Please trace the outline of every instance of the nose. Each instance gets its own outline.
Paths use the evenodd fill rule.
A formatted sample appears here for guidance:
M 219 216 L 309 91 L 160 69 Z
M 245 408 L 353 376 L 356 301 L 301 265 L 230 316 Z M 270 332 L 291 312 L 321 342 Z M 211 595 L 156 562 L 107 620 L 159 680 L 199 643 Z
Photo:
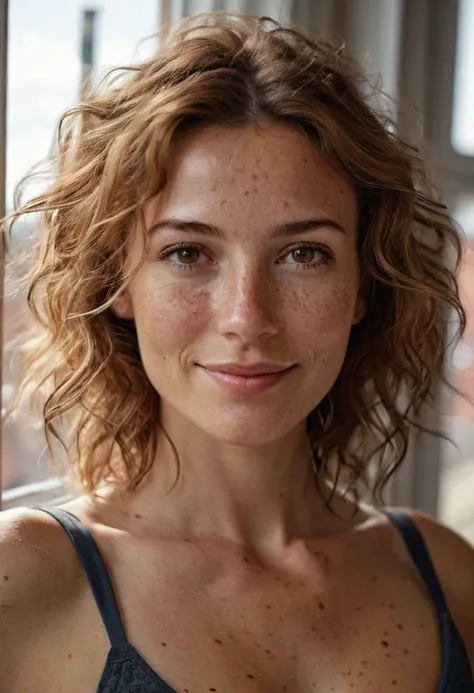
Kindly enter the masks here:
M 219 333 L 226 337 L 237 338 L 247 344 L 251 344 L 274 335 L 278 332 L 276 309 L 278 302 L 275 295 L 275 290 L 270 279 L 261 267 L 246 267 L 230 269 L 222 287 L 219 288 L 217 299 L 218 303 L 218 318 L 217 325 Z

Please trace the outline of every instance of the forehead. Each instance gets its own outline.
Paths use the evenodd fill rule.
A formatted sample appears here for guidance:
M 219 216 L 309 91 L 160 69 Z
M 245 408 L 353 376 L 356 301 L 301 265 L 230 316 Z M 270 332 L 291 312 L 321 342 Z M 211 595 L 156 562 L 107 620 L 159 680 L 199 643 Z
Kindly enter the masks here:
M 279 124 L 268 123 L 241 127 L 215 127 L 187 134 L 180 143 L 175 154 L 165 190 L 147 209 L 147 222 L 152 223 L 161 217 L 178 216 L 219 224 L 230 230 L 236 226 L 241 226 L 244 219 L 249 227 L 264 221 L 270 225 L 317 214 L 329 216 L 349 230 L 357 224 L 357 197 L 354 187 L 306 135 L 296 128 Z

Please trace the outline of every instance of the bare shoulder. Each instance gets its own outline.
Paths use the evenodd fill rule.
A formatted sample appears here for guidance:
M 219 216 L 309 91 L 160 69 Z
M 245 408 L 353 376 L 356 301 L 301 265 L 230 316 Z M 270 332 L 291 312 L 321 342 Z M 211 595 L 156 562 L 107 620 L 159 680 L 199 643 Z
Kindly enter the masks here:
M 3 595 L 7 591 L 13 597 L 23 600 L 28 594 L 23 590 L 33 586 L 44 586 L 49 582 L 53 591 L 64 582 L 64 577 L 73 577 L 69 573 L 76 570 L 75 562 L 71 560 L 71 552 L 64 552 L 64 546 L 67 542 L 64 531 L 56 521 L 44 512 L 22 507 L 0 512 L 0 583 Z
M 39 650 L 48 643 L 48 625 L 54 622 L 64 605 L 75 593 L 80 582 L 80 569 L 70 551 L 65 550 L 65 544 L 68 540 L 59 524 L 45 513 L 27 508 L 17 508 L 0 512 L 0 678 L 2 685 L 7 681 L 11 682 L 10 691 L 28 691 L 26 660 L 33 661 L 41 654 Z
M 463 538 L 454 531 L 423 512 L 411 509 L 402 510 L 414 520 L 424 539 L 445 595 L 452 616 L 464 641 L 470 656 L 471 662 L 474 668 L 474 548 Z
M 51 519 L 44 513 L 26 508 L 15 508 L 0 513 L 0 584 L 3 595 L 8 594 L 15 602 L 24 600 L 28 596 L 27 588 L 37 583 L 38 579 L 43 580 L 49 576 L 54 577 L 52 555 L 57 553 L 57 541 L 59 534 Z

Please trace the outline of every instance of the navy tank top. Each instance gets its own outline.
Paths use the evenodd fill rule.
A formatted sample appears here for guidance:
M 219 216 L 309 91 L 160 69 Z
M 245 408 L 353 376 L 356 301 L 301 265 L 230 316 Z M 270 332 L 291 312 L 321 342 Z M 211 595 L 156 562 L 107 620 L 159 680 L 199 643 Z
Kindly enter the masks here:
M 75 549 L 84 568 L 111 644 L 96 693 L 177 693 L 145 661 L 127 640 L 113 588 L 108 574 L 96 543 L 86 526 L 70 512 L 54 507 L 36 507 L 54 517 L 65 529 Z M 443 662 L 441 679 L 436 693 L 474 693 L 474 680 L 465 646 L 448 610 L 444 595 L 422 536 L 413 520 L 405 514 L 382 510 L 400 533 L 433 601 L 438 617 L 443 656 Z

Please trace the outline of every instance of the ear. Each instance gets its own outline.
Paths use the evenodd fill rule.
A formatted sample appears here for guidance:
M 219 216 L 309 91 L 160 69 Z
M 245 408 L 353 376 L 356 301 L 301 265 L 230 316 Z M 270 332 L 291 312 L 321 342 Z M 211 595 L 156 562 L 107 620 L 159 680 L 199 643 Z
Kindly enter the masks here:
M 133 303 L 130 294 L 129 290 L 126 288 L 116 297 L 111 306 L 111 310 L 113 311 L 118 318 L 123 319 L 130 320 L 134 318 L 134 314 Z
M 365 316 L 367 311 L 369 287 L 370 287 L 370 278 L 365 274 L 361 276 L 356 300 L 354 310 L 352 325 L 358 324 Z
M 367 308 L 367 302 L 365 298 L 359 294 L 356 302 L 353 319 L 352 326 L 358 324 L 365 316 Z

